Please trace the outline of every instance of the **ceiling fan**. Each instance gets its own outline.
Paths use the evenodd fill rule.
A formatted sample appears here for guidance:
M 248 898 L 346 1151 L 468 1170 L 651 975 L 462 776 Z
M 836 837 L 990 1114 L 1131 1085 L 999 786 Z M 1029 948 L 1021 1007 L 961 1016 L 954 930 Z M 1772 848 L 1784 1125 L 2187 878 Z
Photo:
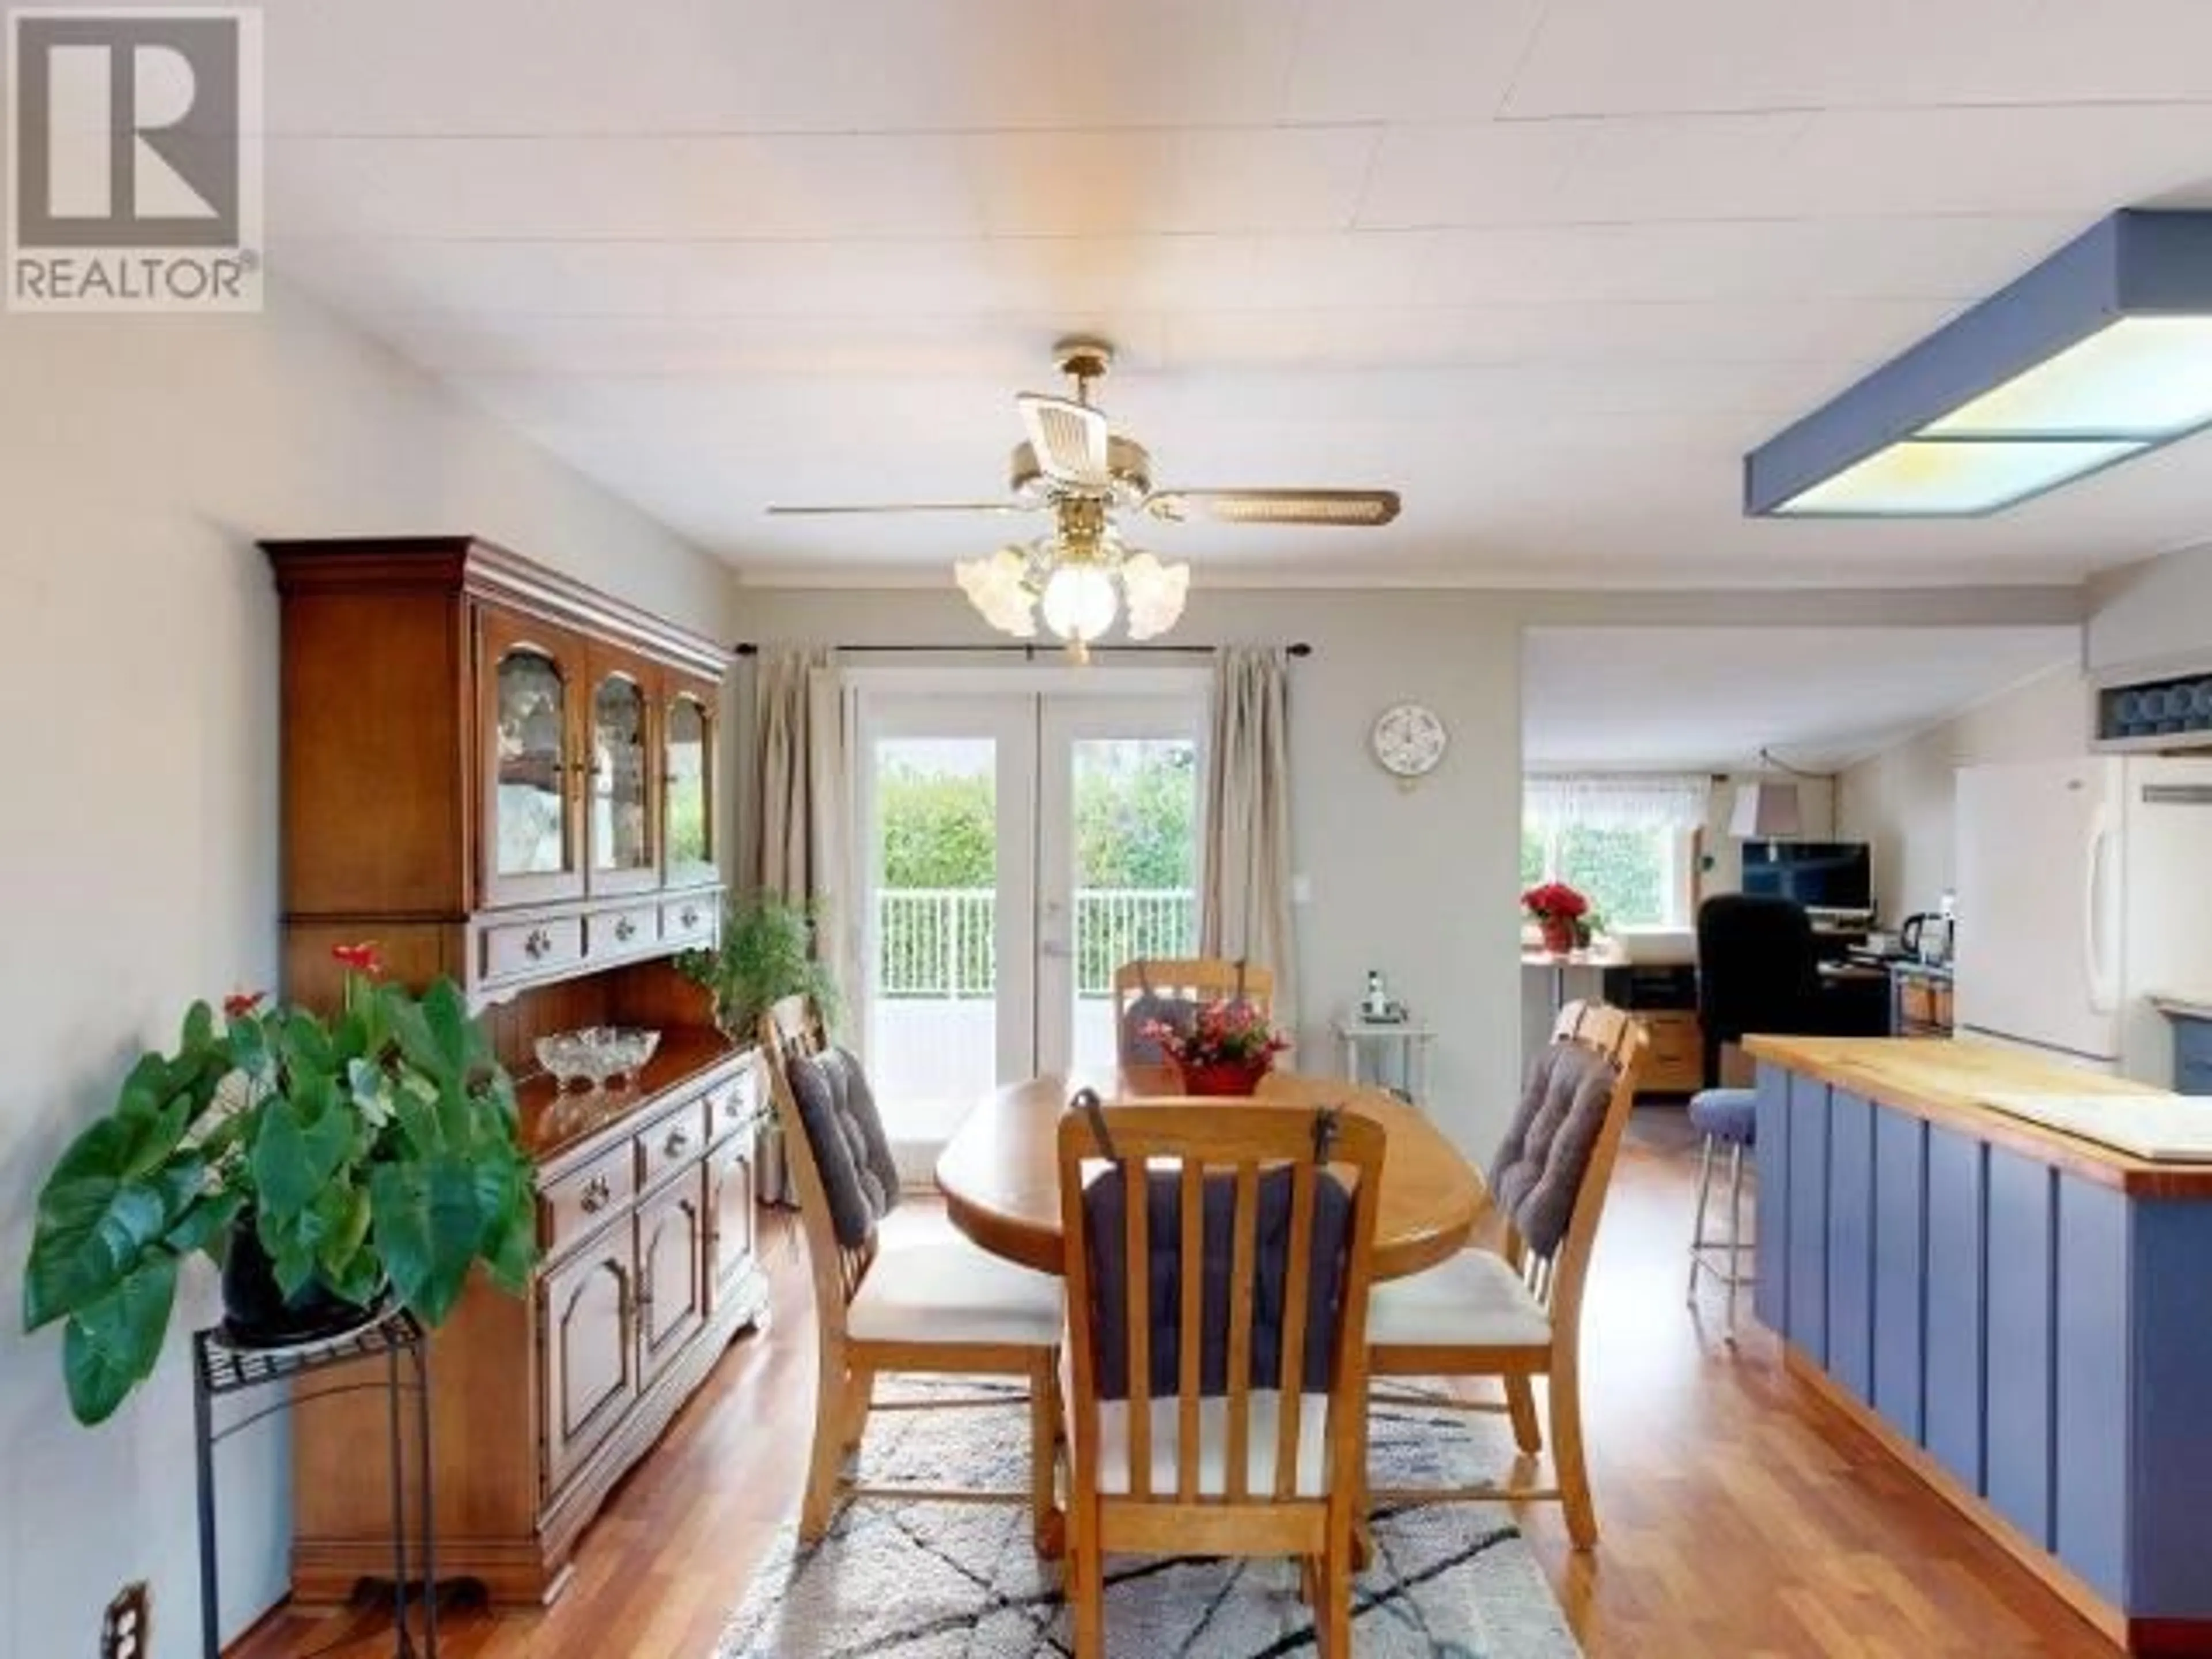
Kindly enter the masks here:
M 1154 489 L 1149 453 L 1091 403 L 1090 388 L 1112 365 L 1113 349 L 1103 341 L 1079 337 L 1054 347 L 1055 366 L 1075 383 L 1073 398 L 1024 392 L 1015 401 L 1029 436 L 1012 452 L 1009 499 L 1000 501 L 769 507 L 779 516 L 833 516 L 897 514 L 1052 514 L 1053 529 L 1027 544 L 1011 544 L 993 555 L 957 562 L 955 575 L 971 602 L 993 626 L 1019 639 L 1036 636 L 1037 617 L 1079 656 L 1113 625 L 1126 594 L 1130 638 L 1142 640 L 1164 632 L 1181 617 L 1190 574 L 1186 563 L 1169 564 L 1124 541 L 1114 515 L 1126 513 L 1174 526 L 1200 516 L 1233 525 L 1380 527 L 1397 518 L 1401 498 L 1389 490 L 1290 488 Z

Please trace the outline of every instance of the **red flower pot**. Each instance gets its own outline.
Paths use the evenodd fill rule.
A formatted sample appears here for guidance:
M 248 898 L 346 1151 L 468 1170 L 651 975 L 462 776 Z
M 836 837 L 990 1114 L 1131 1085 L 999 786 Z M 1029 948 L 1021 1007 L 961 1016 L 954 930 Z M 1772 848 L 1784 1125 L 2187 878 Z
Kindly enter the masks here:
M 1184 1093 L 1195 1097 L 1249 1097 L 1254 1094 L 1261 1080 L 1272 1067 L 1272 1056 L 1255 1060 L 1205 1062 L 1178 1061 Z
M 1561 916 L 1545 916 L 1539 918 L 1544 948 L 1553 954 L 1564 955 L 1571 952 L 1576 945 L 1576 928 L 1572 919 Z

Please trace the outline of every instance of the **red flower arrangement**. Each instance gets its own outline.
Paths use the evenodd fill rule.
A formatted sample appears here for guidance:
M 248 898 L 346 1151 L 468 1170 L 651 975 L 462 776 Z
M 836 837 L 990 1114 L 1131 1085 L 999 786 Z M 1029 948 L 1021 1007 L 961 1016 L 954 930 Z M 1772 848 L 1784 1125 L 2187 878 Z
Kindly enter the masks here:
M 1217 999 L 1200 1006 L 1187 1027 L 1157 1019 L 1146 1022 L 1142 1035 L 1158 1044 L 1181 1071 L 1185 1091 L 1194 1095 L 1251 1094 L 1273 1062 L 1274 1055 L 1290 1048 L 1289 1039 L 1273 1026 L 1265 1014 L 1248 1000 Z
M 1581 921 L 1589 910 L 1589 900 L 1577 890 L 1562 883 L 1552 881 L 1525 890 L 1520 897 L 1523 908 L 1539 921 L 1546 950 L 1558 956 L 1570 953 L 1579 941 Z

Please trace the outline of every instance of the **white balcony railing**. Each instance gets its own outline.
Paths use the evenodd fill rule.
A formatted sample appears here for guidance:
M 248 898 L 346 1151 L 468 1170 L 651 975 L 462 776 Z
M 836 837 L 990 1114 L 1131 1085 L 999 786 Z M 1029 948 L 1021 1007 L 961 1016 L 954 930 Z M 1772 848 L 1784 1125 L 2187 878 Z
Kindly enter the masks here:
M 995 892 L 986 889 L 879 889 L 877 896 L 877 996 L 885 999 L 943 1001 L 991 999 L 996 993 Z M 1109 994 L 1115 966 L 1139 957 L 1184 956 L 1193 949 L 1196 930 L 1196 895 L 1192 889 L 1079 888 L 1075 893 L 1073 949 L 1079 996 L 1103 997 Z

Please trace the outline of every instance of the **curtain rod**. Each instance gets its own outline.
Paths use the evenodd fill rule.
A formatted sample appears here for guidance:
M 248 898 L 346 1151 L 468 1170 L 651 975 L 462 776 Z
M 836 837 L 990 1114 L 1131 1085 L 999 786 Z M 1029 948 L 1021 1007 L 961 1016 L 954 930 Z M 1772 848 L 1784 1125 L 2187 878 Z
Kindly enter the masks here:
M 1066 647 L 1053 644 L 998 643 L 949 645 L 880 644 L 847 642 L 832 647 L 838 651 L 886 654 L 1019 654 L 1034 662 L 1041 653 L 1060 657 Z M 1212 654 L 1218 647 L 1205 645 L 1092 644 L 1089 648 L 1091 654 Z M 1288 657 L 1304 658 L 1314 654 L 1315 647 L 1301 641 L 1284 647 Z M 731 647 L 737 657 L 757 656 L 762 647 L 757 642 L 742 641 Z

